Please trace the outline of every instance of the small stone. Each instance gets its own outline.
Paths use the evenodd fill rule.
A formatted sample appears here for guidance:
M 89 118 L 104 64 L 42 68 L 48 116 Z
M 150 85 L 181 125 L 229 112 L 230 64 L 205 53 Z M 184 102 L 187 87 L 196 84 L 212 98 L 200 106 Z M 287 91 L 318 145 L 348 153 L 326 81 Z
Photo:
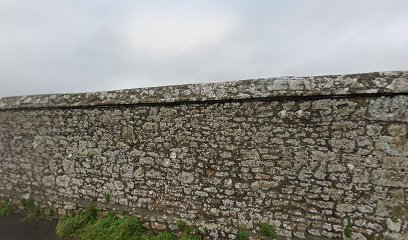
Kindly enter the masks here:
M 163 223 L 154 222 L 152 223 L 151 224 L 151 228 L 153 229 L 160 230 L 164 230 L 166 229 L 166 225 L 162 224 Z
M 25 199 L 30 199 L 31 196 L 30 193 L 27 193 L 21 196 L 23 197 L 20 198 Z
M 65 175 L 61 175 L 63 176 L 58 176 L 56 179 L 56 185 L 62 187 L 68 187 L 70 180 L 69 176 Z
M 69 174 L 75 173 L 75 162 L 73 161 L 68 160 L 64 160 L 63 163 L 63 168 L 65 173 L 71 173 Z
M 390 155 L 395 156 L 408 156 L 408 139 L 404 137 L 381 136 L 375 143 L 375 145 L 377 149 L 385 152 Z
M 194 180 L 194 175 L 192 173 L 188 172 L 183 172 L 179 174 L 179 178 L 182 183 L 192 183 Z
M 251 188 L 255 190 L 265 189 L 265 190 L 277 187 L 278 186 L 278 182 L 274 181 L 256 181 L 251 184 Z
M 287 116 L 288 115 L 286 110 L 283 110 L 278 113 L 278 114 L 280 118 L 286 118 Z
M 114 185 L 116 189 L 121 190 L 125 187 L 124 186 L 122 182 L 118 180 L 116 180 L 115 182 L 114 180 Z
M 47 176 L 44 176 L 42 179 L 42 183 L 44 186 L 51 187 L 54 185 L 54 177 L 51 175 Z
M 233 185 L 233 183 L 232 179 L 226 179 L 224 182 L 224 186 L 227 188 L 231 188 Z
M 365 238 L 361 233 L 355 232 L 357 233 L 353 233 L 351 237 L 352 240 L 366 240 L 366 236 Z
M 399 232 L 401 229 L 401 224 L 402 224 L 400 219 L 394 220 L 393 220 L 389 218 L 386 221 L 387 226 L 389 230 L 395 232 Z
M 405 136 L 407 134 L 407 130 L 405 126 L 406 125 L 400 124 L 393 124 L 389 126 L 388 131 L 391 136 Z
M 408 79 L 404 78 L 397 78 L 392 81 L 391 84 L 386 87 L 388 89 L 392 90 L 396 92 L 407 92 L 408 90 Z
M 352 212 L 356 210 L 356 207 L 350 204 L 337 204 L 336 210 L 340 212 Z
M 296 112 L 296 116 L 299 118 L 301 118 L 305 115 L 304 114 L 303 110 L 299 110 Z
M 383 78 L 377 78 L 373 80 L 374 84 L 378 87 L 385 87 L 387 84 L 387 80 Z
M 353 169 L 356 167 L 352 164 L 347 164 L 347 167 L 349 171 L 355 170 Z
M 360 212 L 365 213 L 372 213 L 374 210 L 372 206 L 366 205 L 362 205 L 357 207 Z

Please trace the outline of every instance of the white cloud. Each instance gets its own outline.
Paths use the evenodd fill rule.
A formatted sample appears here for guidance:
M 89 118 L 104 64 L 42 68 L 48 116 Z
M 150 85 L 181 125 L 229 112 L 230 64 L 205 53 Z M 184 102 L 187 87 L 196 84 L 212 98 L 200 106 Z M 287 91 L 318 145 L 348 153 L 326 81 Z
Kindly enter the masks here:
M 228 13 L 210 13 L 184 12 L 176 8 L 170 9 L 161 9 L 138 11 L 125 19 L 124 23 L 120 28 L 127 45 L 136 53 L 142 53 L 155 55 L 161 57 L 170 57 L 191 51 L 202 50 L 220 43 L 225 39 L 235 26 L 235 22 L 232 16 L 228 16 Z
M 201 82 L 206 82 L 286 75 L 300 75 L 333 74 L 388 70 L 408 70 L 407 54 L 408 50 L 408 16 L 406 12 L 408 1 L 404 0 L 308 0 L 278 1 L 261 0 L 257 1 L 232 0 L 216 1 L 201 0 L 153 1 L 148 0 L 92 1 L 68 0 L 0 0 L 0 96 L 57 92 L 77 92 Z

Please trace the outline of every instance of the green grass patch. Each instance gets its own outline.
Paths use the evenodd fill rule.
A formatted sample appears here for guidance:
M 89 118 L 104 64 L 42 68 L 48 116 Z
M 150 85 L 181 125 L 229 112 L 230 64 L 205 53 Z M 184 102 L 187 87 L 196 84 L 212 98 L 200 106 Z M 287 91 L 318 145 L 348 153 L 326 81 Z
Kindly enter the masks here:
M 178 230 L 182 232 L 182 237 L 181 235 L 180 240 L 199 240 L 202 238 L 197 234 L 199 233 L 198 229 L 195 228 L 188 225 L 185 221 L 181 220 L 178 220 L 176 224 Z
M 174 233 L 164 231 L 155 235 L 146 233 L 143 231 L 142 224 L 139 218 L 131 215 L 127 215 L 120 217 L 111 212 L 106 216 L 102 217 L 98 217 L 98 211 L 94 206 L 90 205 L 80 212 L 74 215 L 61 218 L 58 223 L 56 230 L 57 235 L 62 238 L 72 238 L 82 240 L 178 240 L 201 240 L 201 237 L 197 234 L 198 230 L 189 226 L 183 221 L 177 222 L 177 226 L 182 233 L 179 239 Z
M 248 240 L 249 238 L 249 236 L 247 232 L 243 230 L 238 230 L 237 234 L 237 238 L 235 239 L 240 240 Z
M 189 231 L 189 227 L 187 223 L 186 222 L 182 220 L 178 220 L 176 223 L 177 229 L 182 232 L 187 232 Z
M 12 207 L 9 199 L 6 199 L 0 202 L 0 217 L 2 217 L 10 215 L 12 212 Z
M 271 225 L 264 223 L 259 223 L 258 226 L 262 235 L 263 235 L 269 239 L 276 239 L 277 235 L 275 227 Z
M 175 235 L 173 233 L 167 232 L 162 232 L 155 236 L 148 238 L 150 240 L 175 240 L 177 239 Z
M 110 213 L 109 215 L 103 218 L 100 218 L 88 225 L 87 225 L 76 234 L 76 237 L 86 240 L 116 240 L 141 239 L 145 238 L 140 220 L 134 216 L 125 216 L 122 218 L 117 217 L 114 213 Z
M 56 229 L 57 235 L 63 238 L 73 238 L 83 240 L 176 240 L 176 236 L 172 233 L 168 232 L 162 232 L 154 236 L 149 236 L 148 234 L 144 233 L 140 219 L 136 216 L 128 215 L 121 217 L 116 216 L 112 211 L 107 216 L 98 218 L 98 211 L 94 206 L 90 205 L 82 211 L 75 215 L 71 216 L 66 216 L 60 219 Z
M 91 224 L 97 220 L 97 212 L 96 208 L 92 205 L 88 205 L 83 211 L 78 213 L 78 214 L 71 216 L 65 216 L 59 220 L 56 230 L 56 232 L 58 236 L 67 238 L 70 237 L 77 237 L 80 232 L 83 228 L 89 224 Z

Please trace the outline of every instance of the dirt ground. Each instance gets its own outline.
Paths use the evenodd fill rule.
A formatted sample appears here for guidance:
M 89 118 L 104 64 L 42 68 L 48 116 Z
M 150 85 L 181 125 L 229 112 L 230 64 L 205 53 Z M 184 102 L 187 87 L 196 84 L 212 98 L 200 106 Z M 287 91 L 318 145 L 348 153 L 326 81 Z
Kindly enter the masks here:
M 23 221 L 24 216 L 20 215 L 9 215 L 11 216 L 1 217 L 0 220 L 0 239 L 3 240 L 60 240 L 55 233 L 55 229 L 57 222 L 56 220 L 52 221 L 48 220 L 28 221 Z

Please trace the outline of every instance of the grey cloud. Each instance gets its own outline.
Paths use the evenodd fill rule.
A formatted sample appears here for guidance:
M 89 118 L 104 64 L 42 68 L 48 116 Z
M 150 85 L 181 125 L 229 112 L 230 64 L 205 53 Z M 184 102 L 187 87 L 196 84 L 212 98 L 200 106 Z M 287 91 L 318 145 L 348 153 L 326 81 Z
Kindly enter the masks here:
M 408 16 L 404 13 L 408 6 L 408 2 L 404 0 L 363 0 L 359 1 L 343 0 L 334 1 L 314 0 L 279 1 L 174 1 L 114 1 L 96 1 L 92 2 L 76 1 L 24 1 L 0 0 L 0 96 L 61 92 L 79 92 L 200 82 L 208 82 L 285 75 L 308 75 L 346 73 L 388 70 L 407 70 L 408 33 L 405 29 L 408 24 Z

